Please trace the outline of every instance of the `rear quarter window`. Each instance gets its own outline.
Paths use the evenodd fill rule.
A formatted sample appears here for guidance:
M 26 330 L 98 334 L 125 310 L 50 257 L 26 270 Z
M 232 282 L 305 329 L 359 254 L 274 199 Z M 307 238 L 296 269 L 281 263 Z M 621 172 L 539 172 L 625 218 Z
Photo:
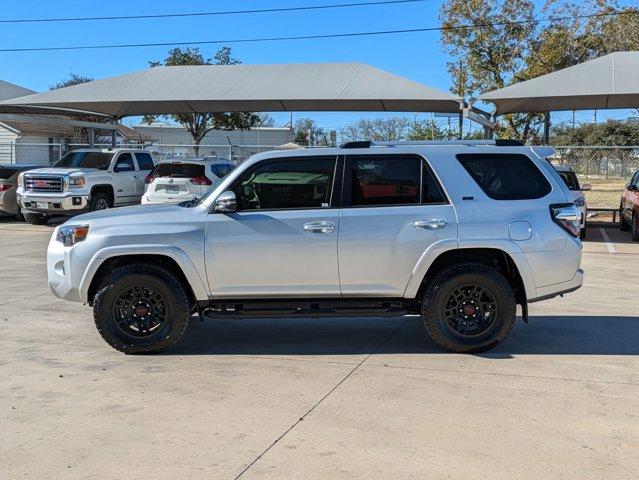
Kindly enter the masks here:
M 537 199 L 546 196 L 551 190 L 551 185 L 539 169 L 530 158 L 522 154 L 480 153 L 482 154 L 458 154 L 456 158 L 480 187 L 486 195 L 495 200 L 516 200 Z

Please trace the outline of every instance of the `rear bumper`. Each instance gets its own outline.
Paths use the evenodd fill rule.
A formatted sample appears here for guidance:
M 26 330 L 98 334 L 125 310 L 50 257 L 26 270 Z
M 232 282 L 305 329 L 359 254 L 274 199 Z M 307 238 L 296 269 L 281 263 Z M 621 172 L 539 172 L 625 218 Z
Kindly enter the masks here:
M 175 197 L 148 195 L 143 195 L 141 200 L 141 204 L 178 204 L 187 201 L 191 201 L 199 196 L 192 194 L 176 196 Z
M 21 206 L 23 210 L 40 213 L 53 214 L 77 213 L 88 210 L 90 196 L 80 194 L 64 196 L 50 196 L 28 194 L 21 195 L 18 202 Z
M 584 275 L 584 271 L 579 267 L 572 280 L 542 287 L 537 287 L 537 297 L 527 300 L 531 303 L 545 300 L 577 290 L 582 286 Z

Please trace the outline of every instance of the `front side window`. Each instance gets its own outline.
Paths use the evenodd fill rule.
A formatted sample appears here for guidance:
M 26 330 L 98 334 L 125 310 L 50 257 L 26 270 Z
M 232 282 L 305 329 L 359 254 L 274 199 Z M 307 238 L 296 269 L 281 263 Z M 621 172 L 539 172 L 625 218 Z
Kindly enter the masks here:
M 330 204 L 336 161 L 335 157 L 300 157 L 265 161 L 250 169 L 241 176 L 232 189 L 236 196 L 238 210 L 298 209 L 319 208 L 328 208 Z
M 129 153 L 122 153 L 118 158 L 114 167 L 114 172 L 126 172 L 135 171 L 135 168 L 132 155 Z
M 412 205 L 445 203 L 446 199 L 437 181 L 429 167 L 421 157 L 415 156 L 387 155 L 383 156 L 358 156 L 349 157 L 349 171 L 346 176 L 347 182 L 350 177 L 350 206 Z
M 62 168 L 95 168 L 101 170 L 107 170 L 110 164 L 113 155 L 112 153 L 96 152 L 90 152 L 74 151 L 66 154 L 57 162 L 52 166 Z
M 520 154 L 483 153 L 479 154 L 460 154 L 456 156 L 458 160 L 487 196 L 496 200 L 514 200 L 537 199 L 546 196 L 551 190 L 551 186 L 544 176 L 528 156 Z

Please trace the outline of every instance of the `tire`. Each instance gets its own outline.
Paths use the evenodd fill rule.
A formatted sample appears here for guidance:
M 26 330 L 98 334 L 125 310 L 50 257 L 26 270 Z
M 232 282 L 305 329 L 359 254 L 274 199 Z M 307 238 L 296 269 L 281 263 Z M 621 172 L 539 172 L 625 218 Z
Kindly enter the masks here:
M 101 283 L 94 298 L 93 311 L 96 327 L 103 339 L 113 348 L 127 354 L 154 353 L 167 349 L 179 340 L 188 326 L 191 308 L 188 295 L 184 285 L 169 271 L 161 267 L 136 263 L 116 268 Z M 142 305 L 142 312 L 138 311 L 141 302 L 146 302 L 148 298 L 155 302 Z M 140 327 L 143 323 L 139 318 L 144 318 L 148 328 Z M 144 312 L 148 305 L 147 316 L 140 317 Z M 128 302 L 137 306 L 131 309 Z M 155 321 L 157 325 L 153 327 Z
M 37 213 L 24 213 L 23 215 L 25 220 L 30 224 L 33 225 L 46 225 L 50 217 L 46 215 Z
M 620 230 L 623 231 L 629 231 L 630 229 L 630 227 L 626 222 L 623 216 L 623 209 L 621 205 L 620 206 L 619 212 L 620 218 Z
M 583 240 L 586 238 L 586 228 L 585 226 L 581 229 L 580 234 L 580 239 Z
M 631 224 L 630 226 L 632 241 L 639 241 L 639 228 L 637 224 L 637 217 L 635 213 L 632 218 Z
M 108 209 L 113 207 L 112 203 L 109 196 L 103 192 L 96 192 L 98 193 L 92 194 L 90 203 L 89 207 L 89 211 L 94 212 L 92 211 L 103 210 Z
M 499 345 L 508 335 L 512 329 L 516 318 L 516 302 L 513 289 L 505 278 L 494 269 L 475 263 L 463 263 L 446 268 L 436 275 L 425 290 L 422 301 L 422 318 L 427 331 L 433 341 L 446 350 L 457 353 L 475 353 L 487 351 Z M 464 317 L 461 309 L 473 309 L 476 301 L 480 302 L 480 307 L 475 310 L 476 317 Z M 478 299 L 467 293 L 471 287 L 479 287 L 483 292 Z M 466 331 L 463 332 L 456 331 L 450 324 L 455 322 L 458 328 Z M 481 315 L 485 309 L 492 314 L 487 317 Z M 452 292 L 461 292 L 461 296 L 451 297 Z M 471 311 L 462 310 L 467 314 Z M 487 307 L 489 303 L 494 307 Z M 461 307 L 458 313 L 457 307 Z

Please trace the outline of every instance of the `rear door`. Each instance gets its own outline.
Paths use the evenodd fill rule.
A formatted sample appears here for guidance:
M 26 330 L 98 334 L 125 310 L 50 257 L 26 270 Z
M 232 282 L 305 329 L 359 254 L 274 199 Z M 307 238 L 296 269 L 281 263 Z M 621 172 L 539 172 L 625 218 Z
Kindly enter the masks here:
M 136 192 L 140 197 L 144 194 L 145 186 L 145 177 L 151 172 L 154 167 L 154 163 L 152 158 L 150 154 L 145 152 L 136 152 L 135 155 L 139 172 L 138 178 L 136 178 L 135 186 Z
M 343 296 L 402 297 L 414 269 L 425 250 L 438 241 L 457 238 L 457 224 L 454 208 L 448 201 L 437 179 L 426 160 L 419 155 L 403 154 L 383 154 L 379 155 L 351 155 L 346 157 L 344 175 L 343 207 L 340 222 L 340 231 L 338 244 L 341 290 Z

